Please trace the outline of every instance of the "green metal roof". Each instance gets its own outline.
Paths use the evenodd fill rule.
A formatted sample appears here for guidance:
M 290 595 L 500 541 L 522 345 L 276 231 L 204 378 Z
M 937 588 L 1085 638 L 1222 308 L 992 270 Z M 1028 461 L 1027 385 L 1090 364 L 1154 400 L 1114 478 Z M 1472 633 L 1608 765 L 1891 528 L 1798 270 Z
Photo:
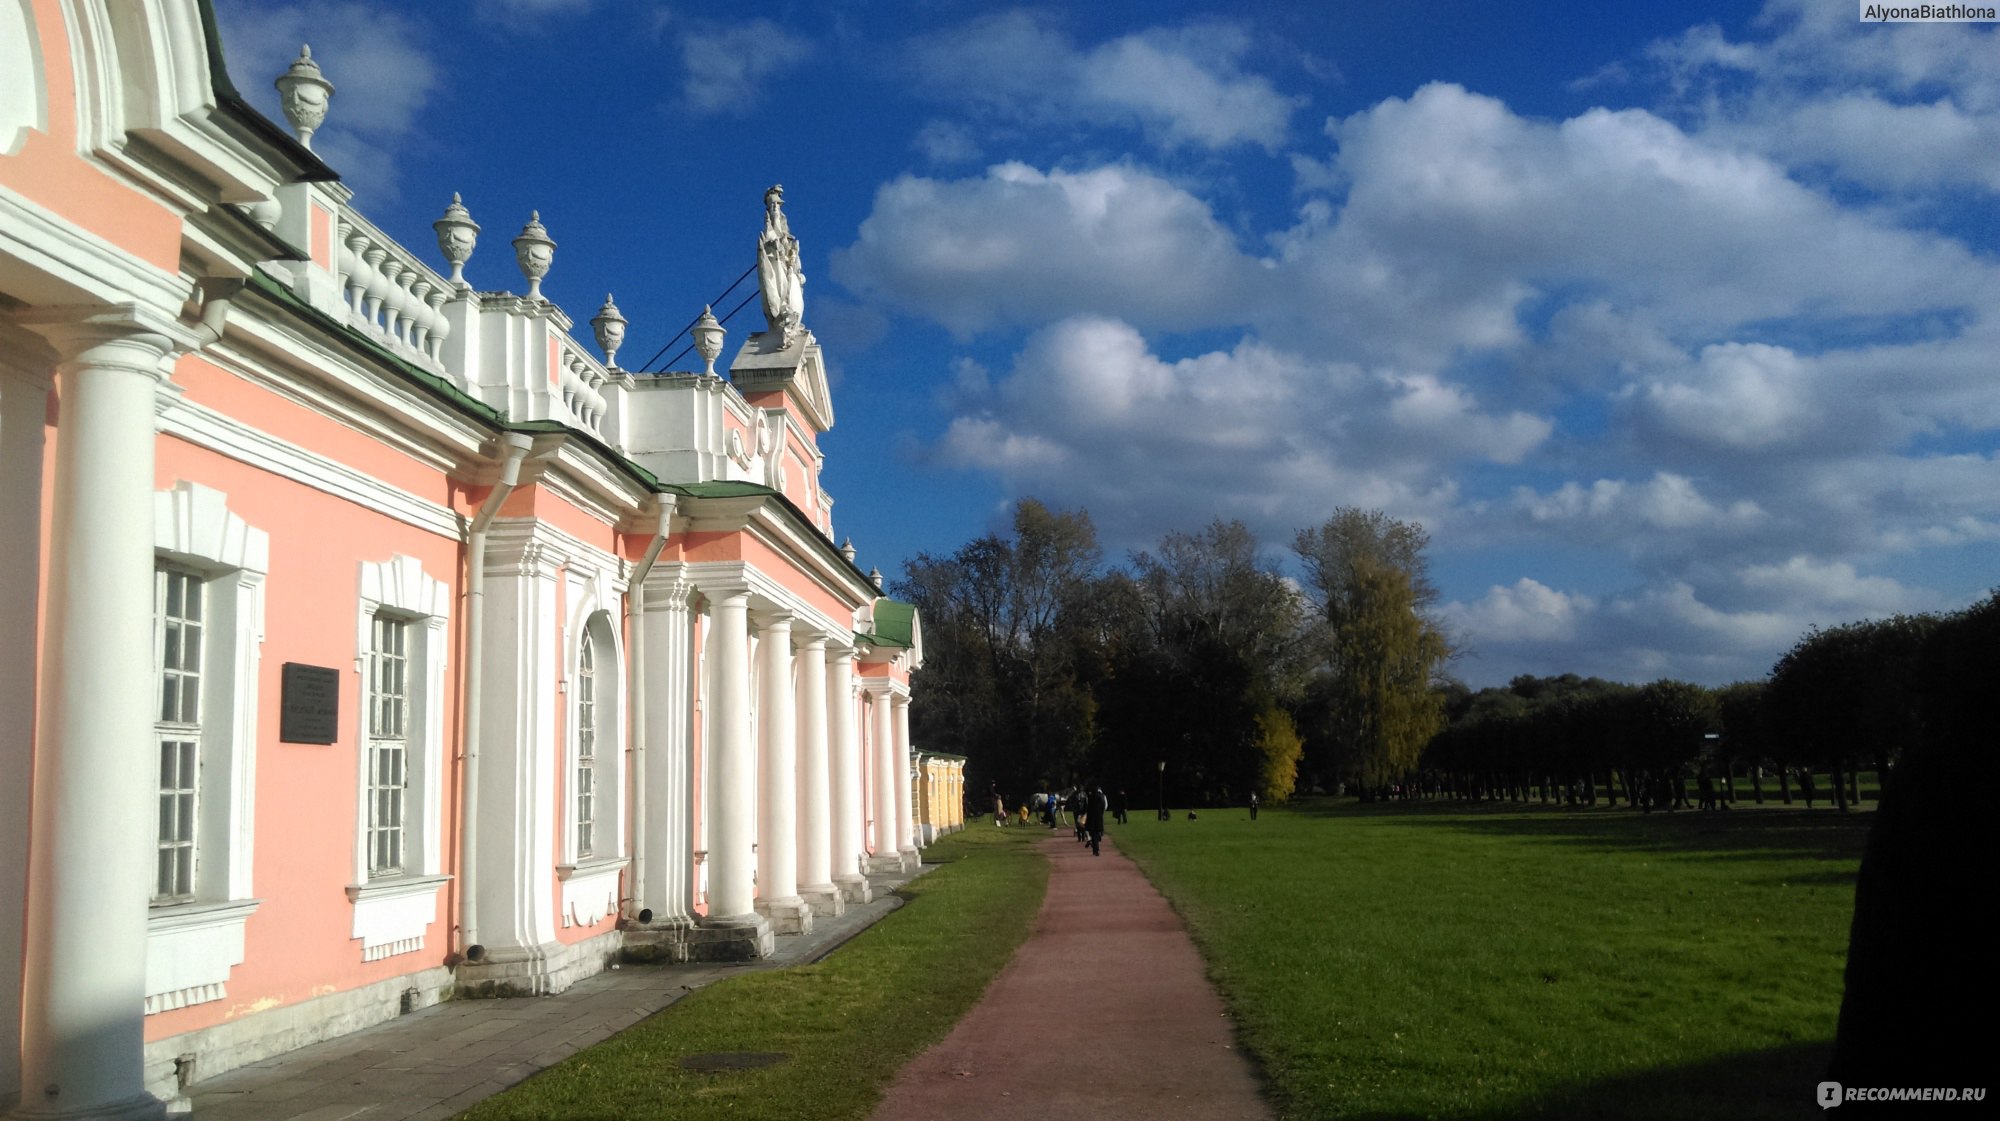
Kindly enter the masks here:
M 877 645 L 888 645 L 907 649 L 915 646 L 915 605 L 881 597 L 874 605 L 873 633 L 869 637 Z

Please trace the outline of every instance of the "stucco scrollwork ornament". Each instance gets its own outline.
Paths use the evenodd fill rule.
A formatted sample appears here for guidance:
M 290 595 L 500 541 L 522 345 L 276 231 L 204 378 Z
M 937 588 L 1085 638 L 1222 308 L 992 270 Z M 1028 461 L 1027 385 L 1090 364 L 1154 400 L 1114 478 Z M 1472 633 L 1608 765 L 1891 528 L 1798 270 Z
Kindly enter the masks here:
M 726 443 L 726 455 L 740 467 L 747 470 L 751 462 L 751 458 L 744 441 L 740 430 L 730 429 Z
M 302 45 L 301 54 L 273 83 L 280 93 L 282 111 L 293 128 L 300 143 L 310 151 L 312 134 L 323 124 L 335 86 L 323 76 L 318 64 L 312 59 L 309 45 Z
M 480 227 L 471 217 L 459 194 L 454 192 L 453 199 L 441 218 L 433 222 L 440 250 L 451 266 L 450 283 L 458 289 L 470 288 L 463 276 L 463 268 L 475 249 Z
M 540 283 L 550 269 L 557 243 L 548 237 L 548 232 L 539 220 L 539 210 L 531 212 L 531 219 L 512 243 L 515 248 L 518 266 L 530 285 L 526 295 L 530 299 L 545 299 L 540 290 Z
M 773 185 L 764 194 L 766 217 L 758 245 L 757 269 L 763 310 L 770 332 L 777 335 L 784 345 L 789 345 L 802 324 L 804 278 L 798 240 L 791 235 L 788 222 L 782 210 L 783 185 Z
M 616 369 L 615 357 L 624 340 L 628 321 L 616 306 L 611 295 L 607 293 L 606 300 L 595 316 L 590 320 L 597 343 L 604 353 L 607 367 Z
M 705 306 L 703 314 L 690 330 L 696 351 L 705 363 L 704 374 L 715 377 L 715 362 L 720 356 L 726 331 L 712 314 L 712 307 Z

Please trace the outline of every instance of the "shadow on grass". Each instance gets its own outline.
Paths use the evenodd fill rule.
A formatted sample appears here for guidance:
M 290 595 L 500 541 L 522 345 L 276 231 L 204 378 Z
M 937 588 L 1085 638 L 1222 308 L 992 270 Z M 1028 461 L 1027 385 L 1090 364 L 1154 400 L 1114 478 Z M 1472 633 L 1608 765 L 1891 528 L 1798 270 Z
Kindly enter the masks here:
M 1874 814 L 1766 806 L 1747 810 L 1654 812 L 1646 813 L 1624 808 L 1503 803 L 1413 802 L 1361 804 L 1330 799 L 1311 799 L 1294 803 L 1290 812 L 1311 817 L 1356 819 L 1531 838 L 1608 850 L 1674 852 L 1704 860 L 1763 860 L 1775 857 L 1860 858 Z
M 1819 1041 L 1733 1054 L 1702 1062 L 1637 1072 L 1553 1091 L 1526 1102 L 1468 1115 L 1478 1121 L 1571 1121 L 1584 1118 L 1623 1121 L 1685 1121 L 1690 1118 L 1728 1118 L 1732 1121 L 1799 1121 L 1820 1115 L 1812 1099 L 1832 1051 L 1832 1043 Z M 1375 1112 L 1345 1114 L 1348 1121 L 1415 1121 L 1431 1112 Z

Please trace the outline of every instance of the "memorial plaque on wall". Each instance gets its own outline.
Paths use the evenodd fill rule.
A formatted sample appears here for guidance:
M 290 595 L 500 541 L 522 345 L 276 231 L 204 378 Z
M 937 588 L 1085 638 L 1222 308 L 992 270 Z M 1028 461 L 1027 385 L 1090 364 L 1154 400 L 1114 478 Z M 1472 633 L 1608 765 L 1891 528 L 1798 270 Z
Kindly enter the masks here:
M 280 742 L 328 745 L 336 742 L 341 674 L 337 669 L 296 663 L 283 663 L 282 670 Z

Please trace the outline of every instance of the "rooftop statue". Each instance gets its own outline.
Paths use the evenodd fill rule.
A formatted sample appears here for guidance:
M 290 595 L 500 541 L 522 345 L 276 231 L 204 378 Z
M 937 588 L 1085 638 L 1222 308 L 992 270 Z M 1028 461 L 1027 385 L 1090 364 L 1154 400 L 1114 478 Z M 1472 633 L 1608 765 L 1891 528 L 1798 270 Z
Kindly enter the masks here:
M 766 217 L 758 247 L 757 269 L 764 314 L 771 332 L 778 336 L 781 345 L 789 344 L 802 323 L 804 278 L 797 239 L 790 232 L 788 223 L 782 211 L 783 187 L 775 184 L 764 195 Z

